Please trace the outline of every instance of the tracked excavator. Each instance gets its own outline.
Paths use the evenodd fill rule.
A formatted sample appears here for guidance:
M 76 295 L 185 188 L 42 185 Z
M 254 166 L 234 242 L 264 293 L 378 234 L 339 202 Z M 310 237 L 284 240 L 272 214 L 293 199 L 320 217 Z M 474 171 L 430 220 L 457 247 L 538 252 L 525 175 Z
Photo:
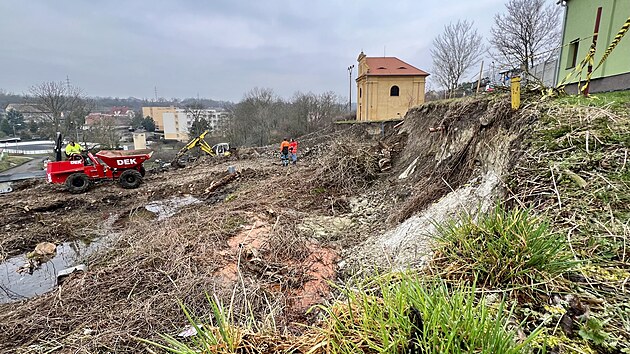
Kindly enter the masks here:
M 229 143 L 221 143 L 211 146 L 205 141 L 205 136 L 210 132 L 206 129 L 204 132 L 190 141 L 177 153 L 176 157 L 172 160 L 171 165 L 176 168 L 183 168 L 189 163 L 194 161 L 199 158 L 202 153 L 213 157 L 230 156 L 231 154 Z M 198 152 L 194 153 L 195 148 L 198 148 Z

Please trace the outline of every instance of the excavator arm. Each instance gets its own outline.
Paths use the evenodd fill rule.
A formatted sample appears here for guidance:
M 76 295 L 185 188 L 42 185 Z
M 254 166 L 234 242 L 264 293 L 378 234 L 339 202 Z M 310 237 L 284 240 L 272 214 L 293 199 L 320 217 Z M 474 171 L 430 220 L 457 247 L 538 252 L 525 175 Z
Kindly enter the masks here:
M 171 163 L 172 166 L 177 167 L 183 167 L 184 164 L 181 161 L 182 159 L 188 152 L 198 146 L 202 151 L 211 156 L 216 156 L 211 146 L 204 140 L 206 135 L 210 132 L 206 129 L 203 133 L 193 139 L 189 142 L 181 149 L 179 151 L 176 156 Z

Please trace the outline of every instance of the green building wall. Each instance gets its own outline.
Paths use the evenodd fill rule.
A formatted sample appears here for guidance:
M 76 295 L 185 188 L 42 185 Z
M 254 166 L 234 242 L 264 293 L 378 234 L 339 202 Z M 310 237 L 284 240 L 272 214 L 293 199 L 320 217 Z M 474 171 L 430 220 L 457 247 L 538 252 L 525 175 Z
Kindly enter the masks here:
M 591 45 L 597 11 L 598 7 L 603 7 L 595 56 L 595 66 L 599 62 L 608 46 L 622 26 L 630 16 L 630 0 L 568 0 L 566 6 L 566 20 L 563 35 L 563 45 L 560 56 L 558 75 L 558 84 L 574 69 L 570 66 L 573 57 L 571 42 L 579 41 L 577 48 L 577 61 L 576 66 L 585 58 Z M 610 82 L 599 91 L 630 88 L 630 32 L 621 41 L 603 65 L 593 73 L 592 79 L 605 78 L 622 75 L 610 81 L 620 81 L 616 83 Z M 582 75 L 582 81 L 587 73 L 585 68 Z M 569 82 L 573 83 L 577 82 L 577 77 Z M 602 85 L 594 83 L 593 87 Z

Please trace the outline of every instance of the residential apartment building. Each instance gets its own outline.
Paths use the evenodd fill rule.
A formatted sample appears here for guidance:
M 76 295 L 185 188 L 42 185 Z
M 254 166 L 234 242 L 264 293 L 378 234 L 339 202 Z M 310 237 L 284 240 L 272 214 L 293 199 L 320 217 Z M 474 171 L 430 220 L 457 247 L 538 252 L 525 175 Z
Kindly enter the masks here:
M 166 113 L 176 113 L 177 108 L 173 106 L 169 107 L 142 107 L 142 111 L 143 117 L 148 117 L 146 116 L 152 117 L 155 123 L 157 131 L 165 131 L 163 115 Z
M 121 128 L 128 129 L 131 125 L 131 118 L 126 115 L 120 115 L 116 116 L 112 114 L 106 113 L 93 112 L 88 114 L 85 118 L 85 122 L 84 129 L 87 129 L 102 122 L 106 122 L 114 126 Z
M 184 109 L 176 109 L 172 112 L 164 112 L 162 115 L 162 120 L 164 135 L 164 139 L 170 140 L 187 141 L 189 134 L 189 128 L 188 117 Z M 156 125 L 157 127 L 157 120 Z
M 135 112 L 131 109 L 125 106 L 115 106 L 113 107 L 112 107 L 109 113 L 114 116 L 117 117 L 121 117 L 125 116 L 131 119 L 133 119 L 135 115 Z
M 164 138 L 170 140 L 187 141 L 191 138 L 190 133 L 195 117 L 206 122 L 209 130 L 212 132 L 223 132 L 229 119 L 229 114 L 224 111 L 213 109 L 189 110 L 176 108 L 173 112 L 162 112 L 162 121 L 164 129 Z

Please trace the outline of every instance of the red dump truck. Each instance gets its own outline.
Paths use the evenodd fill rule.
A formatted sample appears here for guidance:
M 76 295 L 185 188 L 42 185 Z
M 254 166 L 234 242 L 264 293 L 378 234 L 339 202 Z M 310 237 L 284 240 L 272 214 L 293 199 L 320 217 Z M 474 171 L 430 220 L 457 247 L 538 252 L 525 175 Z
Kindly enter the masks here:
M 72 193 L 84 193 L 95 182 L 106 180 L 116 181 L 117 180 L 122 187 L 127 189 L 136 188 L 142 183 L 142 179 L 145 173 L 143 163 L 151 158 L 153 152 L 149 150 L 140 150 L 118 151 L 103 150 L 95 154 L 89 152 L 84 155 L 77 154 L 71 156 L 69 160 L 63 161 L 49 162 L 46 167 L 46 174 L 48 183 L 61 184 L 65 184 L 67 190 Z

